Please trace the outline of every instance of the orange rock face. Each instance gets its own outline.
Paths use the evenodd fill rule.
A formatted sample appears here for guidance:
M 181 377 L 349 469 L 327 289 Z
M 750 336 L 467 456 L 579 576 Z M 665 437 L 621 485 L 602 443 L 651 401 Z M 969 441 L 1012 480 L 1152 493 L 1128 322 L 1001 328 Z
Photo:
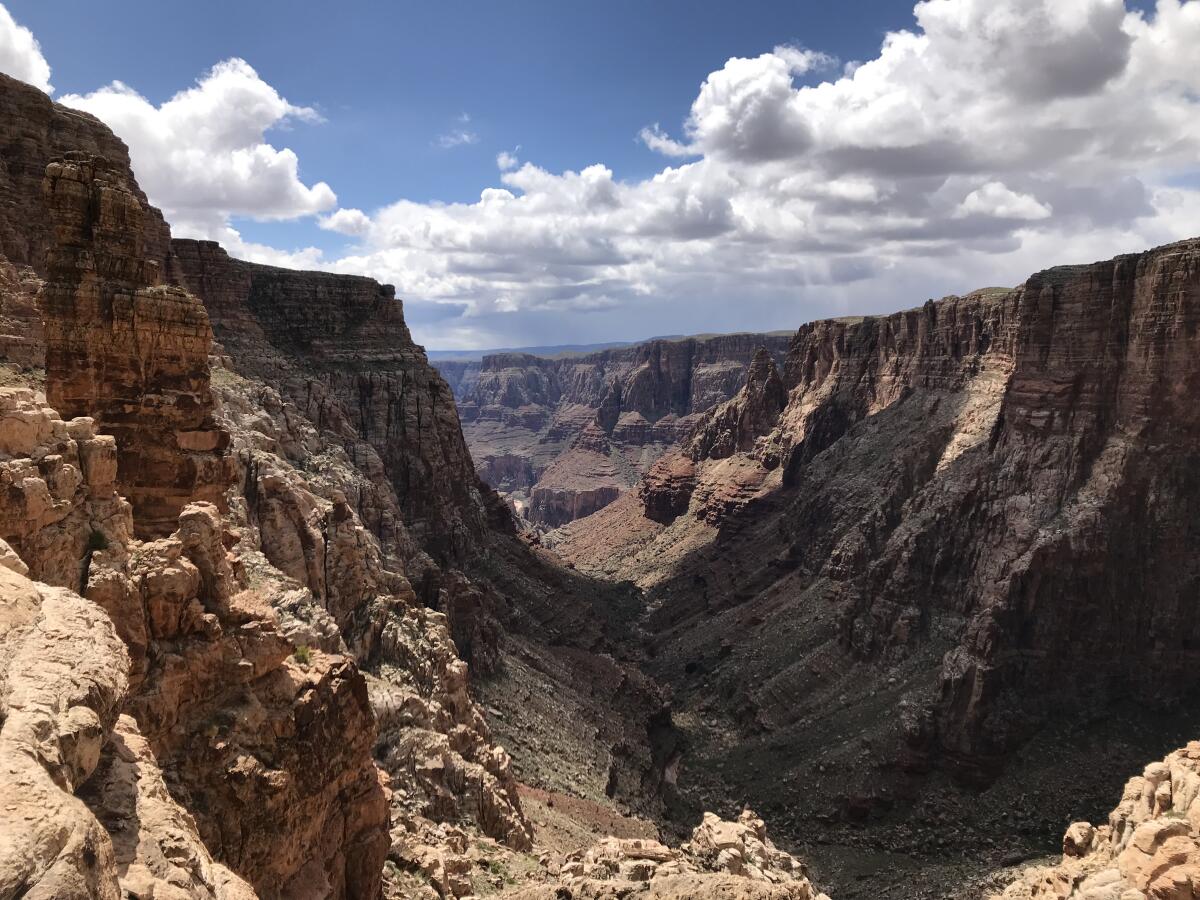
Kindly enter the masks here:
M 182 507 L 191 500 L 219 503 L 233 473 L 226 452 L 229 437 L 214 425 L 207 358 L 213 340 L 203 304 L 183 290 L 159 285 L 159 262 L 147 258 L 144 236 L 147 211 L 116 169 L 103 158 L 73 153 L 47 167 L 43 190 L 55 227 L 42 302 L 46 339 L 47 401 L 65 416 L 89 415 L 97 420 L 100 430 L 117 438 L 119 489 L 133 503 L 136 534 L 145 537 L 169 534 Z

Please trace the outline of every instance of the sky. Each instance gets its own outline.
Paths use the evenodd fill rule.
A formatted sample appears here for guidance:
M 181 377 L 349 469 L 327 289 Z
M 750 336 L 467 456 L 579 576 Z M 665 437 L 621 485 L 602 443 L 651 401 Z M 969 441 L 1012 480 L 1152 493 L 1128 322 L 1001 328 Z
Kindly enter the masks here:
M 1200 0 L 959 0 L 820 2 L 813 0 L 610 0 L 602 4 L 546 0 L 316 3 L 137 0 L 0 0 L 0 70 L 37 85 L 61 103 L 93 112 L 128 143 L 139 182 L 179 235 L 219 239 L 233 255 L 264 262 L 369 275 L 396 285 L 415 337 L 433 350 L 631 340 L 659 334 L 788 329 L 822 316 L 887 312 L 983 286 L 1015 284 L 1046 265 L 1090 261 L 1200 234 Z

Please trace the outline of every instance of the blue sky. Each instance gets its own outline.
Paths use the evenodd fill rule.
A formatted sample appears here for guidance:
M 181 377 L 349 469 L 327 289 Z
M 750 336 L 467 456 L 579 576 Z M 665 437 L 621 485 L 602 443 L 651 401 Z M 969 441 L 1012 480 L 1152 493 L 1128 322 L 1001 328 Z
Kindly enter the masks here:
M 240 56 L 291 101 L 315 107 L 328 122 L 322 127 L 295 127 L 280 141 L 299 153 L 302 178 L 333 184 L 341 204 L 365 209 L 401 196 L 416 201 L 471 201 L 496 180 L 496 153 L 515 149 L 553 172 L 603 161 L 621 178 L 646 177 L 661 169 L 661 158 L 636 139 L 641 128 L 655 121 L 674 128 L 682 121 L 702 79 L 732 56 L 756 56 L 783 42 L 817 47 L 848 60 L 874 55 L 885 33 L 912 22 L 912 3 L 901 0 L 863 0 L 852 5 L 821 2 L 724 2 L 717 0 L 620 0 L 598 3 L 516 0 L 512 2 L 390 2 L 347 0 L 331 15 L 329 4 L 276 0 L 193 2 L 126 0 L 106 4 L 101 16 L 94 0 L 5 0 L 12 15 L 33 31 L 54 68 L 54 87 L 61 93 L 85 93 L 114 79 L 128 83 L 153 102 L 160 104 L 219 60 Z M 276 244 L 315 243 L 330 250 L 345 242 L 306 223 L 260 223 L 241 217 L 237 226 L 247 237 Z M 462 128 L 478 136 L 478 142 L 443 149 L 437 139 Z
M 1200 72 L 1192 57 L 1200 31 L 1200 0 L 930 0 L 926 2 L 631 2 L 394 3 L 204 2 L 58 0 L 0 0 L 0 68 L 36 82 L 24 57 L 41 52 L 55 99 L 97 113 L 129 143 L 140 181 L 182 234 L 214 237 L 247 258 L 375 275 L 398 285 L 416 335 L 433 348 L 633 339 L 659 333 L 792 327 L 819 315 L 888 311 L 988 283 L 1013 283 L 1044 264 L 1092 259 L 1199 232 Z M 32 32 L 41 51 L 6 38 L 3 29 Z

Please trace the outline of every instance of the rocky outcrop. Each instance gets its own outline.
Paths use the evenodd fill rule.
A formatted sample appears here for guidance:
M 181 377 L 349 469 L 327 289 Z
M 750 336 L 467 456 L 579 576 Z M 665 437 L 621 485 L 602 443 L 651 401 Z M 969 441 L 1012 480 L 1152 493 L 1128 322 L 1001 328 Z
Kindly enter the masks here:
M 559 867 L 559 885 L 527 888 L 501 895 L 512 900 L 552 900 L 578 898 L 617 898 L 633 895 L 674 900 L 734 897 L 746 900 L 829 900 L 813 888 L 803 864 L 788 854 L 777 849 L 767 836 L 765 824 L 747 809 L 734 821 L 723 820 L 711 813 L 705 813 L 702 823 L 694 830 L 690 840 L 677 849 L 649 839 L 607 837 L 588 849 L 571 853 Z
M 687 511 L 696 483 L 696 469 L 694 461 L 685 453 L 669 453 L 656 461 L 644 478 L 639 489 L 639 498 L 643 504 L 646 517 L 656 522 L 668 524 Z
M 54 245 L 47 264 L 47 280 L 41 300 L 45 329 L 48 402 L 64 415 L 95 417 L 101 430 L 117 438 L 120 492 L 132 501 L 139 537 L 168 534 L 183 505 L 192 500 L 220 503 L 232 472 L 226 452 L 228 436 L 215 426 L 207 360 L 212 336 L 202 304 L 186 292 L 159 284 L 159 263 L 146 255 L 145 224 L 148 214 L 143 202 L 105 158 L 74 152 L 47 167 L 43 190 L 54 228 Z
M 554 461 L 545 471 L 532 490 L 526 517 L 532 522 L 552 528 L 591 514 L 615 500 L 621 492 L 632 485 L 634 470 L 614 451 L 609 439 L 599 425 L 593 422 L 583 429 L 571 447 Z
M 390 619 L 384 634 L 384 662 L 379 668 L 379 680 L 373 682 L 373 700 L 378 714 L 381 734 L 378 756 L 393 778 L 394 823 L 416 814 L 434 821 L 472 823 L 484 834 L 520 851 L 532 847 L 532 830 L 521 809 L 509 758 L 504 749 L 493 744 L 488 726 L 468 690 L 467 666 L 457 656 L 442 614 L 411 606 Z
M 737 395 L 705 418 L 688 448 L 688 454 L 694 458 L 722 459 L 736 452 L 750 453 L 754 450 L 757 439 L 770 433 L 787 404 L 788 394 L 774 361 L 765 348 L 760 348 L 756 353 L 747 372 L 746 384 Z M 768 456 L 763 462 L 767 467 L 777 461 Z
M 127 687 L 125 650 L 103 611 L 66 589 L 34 584 L 20 573 L 21 564 L 0 565 L 0 750 L 6 763 L 0 786 L 0 885 L 6 895 L 76 898 L 119 896 L 111 840 L 89 810 L 74 794 L 96 768 L 106 734 L 115 721 Z
M 249 886 L 211 858 L 190 817 L 167 791 L 155 759 L 131 718 L 117 715 L 128 694 L 126 649 L 102 608 L 68 590 L 31 582 L 23 576 L 24 563 L 0 541 L 7 560 L 0 568 L 0 752 L 5 760 L 5 776 L 0 781 L 0 888 L 8 895 L 65 898 L 117 898 L 132 892 L 140 896 L 184 896 L 246 900 L 256 896 Z
M 202 872 L 215 857 L 247 879 L 262 896 L 275 896 L 300 880 L 327 884 L 329 896 L 369 896 L 377 889 L 386 848 L 387 806 L 372 758 L 375 728 L 364 679 L 344 657 L 320 654 L 307 666 L 292 660 L 293 646 L 277 629 L 275 612 L 260 591 L 238 580 L 225 545 L 231 538 L 212 504 L 191 504 L 183 509 L 173 535 L 143 543 L 134 541 L 132 508 L 115 492 L 118 450 L 112 436 L 96 435 L 90 417 L 65 422 L 27 390 L 0 391 L 2 464 L 15 560 L 57 590 L 78 589 L 89 599 L 76 601 L 113 630 L 121 645 L 113 712 L 102 715 L 93 740 L 105 749 L 101 767 L 114 781 L 86 798 L 102 823 L 116 823 L 118 859 L 142 860 L 119 878 L 145 878 L 162 867 L 149 857 L 151 841 L 168 841 L 173 822 L 184 815 L 196 834 L 195 871 Z M 171 802 L 157 794 L 140 799 L 129 794 L 129 765 L 159 769 L 171 787 Z M 119 809 L 150 803 L 141 829 L 156 821 L 166 832 L 143 833 L 120 818 Z M 126 713 L 130 723 L 119 739 L 113 731 L 117 711 Z M 213 892 L 229 876 L 215 875 L 203 883 Z M 27 661 L 12 664 L 9 683 L 24 672 Z
M 483 632 L 493 625 L 479 615 L 480 593 L 463 575 L 445 575 L 437 598 L 441 613 L 423 607 L 404 573 L 394 570 L 374 535 L 361 523 L 346 494 L 370 490 L 341 448 L 322 445 L 316 428 L 291 405 L 256 380 L 218 369 L 224 420 L 232 434 L 243 492 L 235 511 L 242 536 L 239 557 L 281 617 L 290 641 L 309 652 L 350 653 L 368 674 L 369 695 L 380 728 L 374 754 L 389 777 L 392 832 L 402 835 L 420 831 L 414 818 L 462 824 L 523 850 L 529 843 L 528 824 L 521 811 L 506 753 L 494 744 L 482 714 L 469 695 L 466 658 L 477 662 L 479 672 L 493 669 L 497 635 Z M 397 862 L 413 863 L 393 840 L 392 858 Z
M 108 744 L 93 775 L 79 793 L 111 840 L 120 896 L 193 897 L 205 900 L 253 900 L 259 896 L 250 885 L 214 860 L 200 837 L 192 816 L 172 797 L 151 748 L 130 716 L 122 715 L 108 736 Z
M 476 690 L 521 693 L 526 676 L 571 705 L 574 721 L 567 753 L 589 760 L 588 783 L 602 797 L 612 774 L 613 794 L 646 809 L 658 804 L 664 761 L 655 759 L 654 741 L 670 728 L 662 695 L 626 663 L 599 656 L 615 651 L 628 620 L 613 618 L 612 607 L 629 608 L 629 596 L 610 602 L 605 589 L 564 570 L 517 538 L 509 513 L 474 476 L 448 389 L 407 334 L 400 303 L 370 279 L 282 271 L 235 262 L 211 243 L 179 241 L 172 265 L 180 280 L 205 298 L 224 355 L 217 388 L 227 408 L 246 430 L 245 452 L 239 447 L 247 529 L 258 530 L 263 554 L 308 587 L 316 604 L 299 595 L 281 602 L 287 631 L 322 648 L 336 648 L 342 639 L 372 674 L 388 664 L 382 643 L 361 626 L 386 608 L 406 592 L 390 580 L 398 575 L 422 603 L 442 613 L 459 655 L 469 664 Z M 338 503 L 336 490 L 379 547 L 386 576 L 371 582 L 382 589 L 382 600 L 360 598 L 358 618 L 323 609 L 323 574 L 330 549 L 323 534 Z M 532 716 L 518 733 L 497 729 L 504 746 L 542 734 L 565 737 L 556 719 Z M 548 771 L 549 740 L 521 750 L 526 772 Z M 455 760 L 446 767 L 455 790 L 488 780 Z M 315 503 L 268 476 L 289 467 L 302 477 Z M 458 751 L 463 763 L 481 765 L 490 777 L 502 780 L 485 756 Z M 457 809 L 470 822 L 474 806 L 457 800 L 436 808 Z M 592 669 L 604 672 L 605 694 L 593 684 Z
M 0 538 L 7 540 L 37 581 L 86 591 L 92 560 L 112 545 L 121 545 L 129 540 L 129 505 L 117 493 L 117 450 L 113 436 L 96 434 L 94 420 L 83 416 L 66 423 L 30 389 L 0 389 L 0 489 L 4 492 L 0 509 Z
M 467 439 L 480 477 L 493 487 L 506 493 L 534 524 L 552 528 L 591 514 L 616 499 L 620 492 L 633 486 L 663 452 L 685 439 L 702 412 L 731 398 L 742 386 L 756 350 L 767 348 L 767 356 L 782 362 L 788 343 L 787 336 L 742 334 L 706 338 L 660 339 L 594 353 L 545 358 L 523 353 L 488 354 L 480 364 L 440 363 L 453 379 Z M 597 428 L 606 442 L 605 461 L 580 452 L 580 446 L 596 442 L 585 433 Z
M 1087 822 L 1074 822 L 1064 834 L 1061 865 L 1028 869 L 1001 894 L 1002 900 L 1030 900 L 1041 897 L 1128 900 L 1189 900 L 1200 893 L 1200 742 L 1195 742 L 1146 767 L 1144 774 L 1128 781 L 1120 804 L 1112 811 L 1106 824 L 1095 826 Z
M 273 610 L 257 590 L 237 584 L 225 551 L 223 529 L 213 507 L 197 504 L 186 508 L 175 536 L 143 545 L 133 559 L 133 575 L 148 611 L 150 633 L 158 647 L 176 645 L 175 657 L 154 654 L 164 662 L 150 667 L 145 688 L 128 704 L 164 769 L 169 770 L 209 849 L 268 896 L 315 882 L 331 897 L 371 896 L 378 890 L 380 866 L 386 850 L 386 802 L 372 758 L 375 730 L 365 680 L 346 657 L 313 651 L 299 656 L 275 626 Z

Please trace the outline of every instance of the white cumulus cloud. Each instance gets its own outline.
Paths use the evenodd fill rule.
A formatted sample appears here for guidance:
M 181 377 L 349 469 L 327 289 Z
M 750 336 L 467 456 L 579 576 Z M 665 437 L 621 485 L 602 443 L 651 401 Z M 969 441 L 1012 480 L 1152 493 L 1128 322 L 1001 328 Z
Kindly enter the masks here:
M 817 315 L 900 308 L 932 294 L 1017 280 L 1048 263 L 1088 260 L 1200 233 L 1200 65 L 1200 0 L 1159 0 L 1152 14 L 1129 9 L 1119 0 L 927 0 L 916 4 L 912 27 L 886 35 L 875 57 L 843 66 L 822 53 L 783 45 L 756 57 L 730 59 L 704 79 L 677 135 L 657 124 L 642 130 L 640 140 L 666 158 L 662 170 L 645 180 L 622 181 L 604 164 L 560 173 L 501 157 L 501 185 L 483 191 L 477 203 L 431 204 L 397 201 L 374 212 L 357 251 L 330 265 L 395 281 L 415 309 L 430 309 L 426 338 L 437 343 L 480 341 L 506 343 L 703 329 L 794 326 Z
M 267 141 L 270 128 L 319 118 L 311 108 L 292 105 L 239 59 L 221 63 L 195 85 L 158 107 L 120 83 L 68 101 L 104 118 L 130 145 L 140 181 L 180 231 L 217 238 L 252 259 L 371 275 L 396 284 L 418 337 L 436 346 L 537 344 L 707 330 L 792 327 L 820 315 L 893 310 L 946 292 L 1017 280 L 1051 263 L 1087 261 L 1200 233 L 1200 0 L 1161 0 L 1146 14 L 1115 0 L 921 0 L 909 27 L 886 35 L 874 57 L 843 64 L 821 52 L 783 44 L 756 56 L 717 61 L 674 127 L 649 124 L 637 137 L 661 157 L 655 175 L 626 181 L 603 163 L 554 172 L 504 151 L 497 154 L 495 179 L 474 202 L 426 203 L 384 197 L 374 210 L 340 209 L 329 186 L 303 182 L 295 154 Z M 320 227 L 355 239 L 345 256 L 328 259 L 313 247 L 287 252 L 244 241 L 230 225 L 231 215 L 264 219 L 315 216 Z M 448 148 L 480 142 L 466 113 L 433 143 Z
M 54 89 L 50 83 L 51 69 L 31 31 L 17 23 L 4 5 L 0 3 L 0 72 L 30 84 L 51 95 Z
M 104 121 L 128 144 L 137 177 L 152 201 L 161 207 L 178 235 L 220 237 L 232 216 L 246 216 L 261 220 L 281 220 L 320 213 L 337 205 L 335 193 L 325 182 L 306 185 L 299 175 L 299 159 L 291 149 L 274 147 L 265 136 L 269 130 L 294 121 L 316 123 L 322 119 L 313 108 L 292 105 L 240 58 L 218 63 L 192 86 L 157 106 L 120 81 L 87 94 L 63 96 L 61 103 L 90 112 Z
M 319 226 L 323 229 L 348 235 L 359 236 L 364 235 L 369 229 L 371 220 L 362 210 L 355 208 L 340 208 L 333 213 L 318 220 Z
M 1052 215 L 1052 209 L 1029 195 L 1015 192 L 999 182 L 993 181 L 985 184 L 967 195 L 955 211 L 955 215 L 959 217 L 974 215 L 988 216 L 1002 219 L 1031 220 L 1044 219 Z

